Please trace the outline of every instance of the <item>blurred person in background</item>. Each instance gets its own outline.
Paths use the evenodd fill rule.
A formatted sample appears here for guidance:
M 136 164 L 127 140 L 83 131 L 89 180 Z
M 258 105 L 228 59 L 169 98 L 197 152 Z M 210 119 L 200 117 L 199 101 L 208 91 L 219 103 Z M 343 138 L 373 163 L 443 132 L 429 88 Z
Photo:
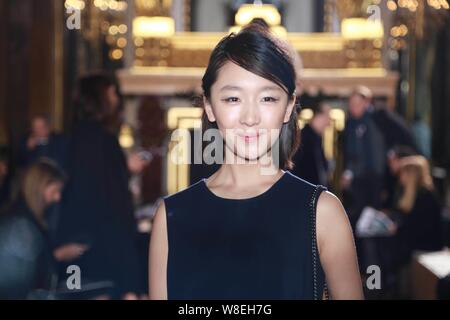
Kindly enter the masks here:
M 381 207 L 381 194 L 383 183 L 384 171 L 386 163 L 385 155 L 386 157 L 385 147 L 382 134 L 373 119 L 372 92 L 367 87 L 359 86 L 354 90 L 349 99 L 349 116 L 347 120 L 343 135 L 344 171 L 341 180 L 341 186 L 344 190 L 345 204 L 348 207 L 349 217 L 353 227 L 360 215 L 364 207 L 369 206 L 378 209 Z
M 112 77 L 99 73 L 80 78 L 75 104 L 76 120 L 69 147 L 68 168 L 69 180 L 63 196 L 62 212 L 57 231 L 57 243 L 83 242 L 90 247 L 75 263 L 81 268 L 83 276 L 82 283 L 104 281 L 110 281 L 115 285 L 110 298 L 119 299 L 130 293 L 137 294 L 145 292 L 145 279 L 141 271 L 136 243 L 137 237 L 137 230 L 129 184 L 130 172 L 140 172 L 149 162 L 142 159 L 136 154 L 127 159 L 119 144 L 117 136 L 121 125 L 121 101 L 117 81 Z
M 322 140 L 325 130 L 331 124 L 330 111 L 330 106 L 322 102 L 312 108 L 313 116 L 309 123 L 305 125 L 301 132 L 301 141 L 300 146 L 293 158 L 294 166 L 292 173 L 305 180 L 314 184 L 319 184 L 324 186 L 328 186 L 329 165 L 324 153 Z
M 394 297 L 399 294 L 397 290 L 399 281 L 398 272 L 398 259 L 402 250 L 398 244 L 395 234 L 367 237 L 359 239 L 362 255 L 361 260 L 364 261 L 365 267 L 372 265 L 378 265 L 383 271 L 382 278 L 382 289 L 375 292 L 370 290 L 366 292 L 366 296 L 377 298 L 383 297 L 385 298 Z M 402 160 L 407 157 L 416 155 L 415 150 L 406 145 L 395 145 L 388 151 L 387 158 L 387 168 L 385 175 L 382 196 L 382 211 L 387 214 L 394 222 L 392 231 L 395 233 L 395 225 L 401 220 L 402 216 L 395 211 L 397 198 L 402 188 L 399 181 L 399 176 Z
M 21 168 L 25 168 L 39 159 L 43 157 L 51 159 L 57 163 L 61 168 L 65 168 L 66 163 L 67 143 L 67 138 L 63 135 L 51 131 L 51 122 L 49 116 L 42 114 L 38 114 L 33 117 L 30 122 L 30 131 L 26 138 L 22 142 L 18 154 L 18 166 Z
M 81 245 L 73 243 L 53 250 L 48 238 L 47 229 L 46 214 L 51 205 L 60 201 L 61 193 L 65 180 L 65 176 L 61 169 L 52 161 L 48 159 L 39 159 L 26 170 L 21 185 L 20 195 L 0 216 L 0 299 L 26 299 L 32 291 L 39 289 L 50 290 L 55 285 L 54 278 L 56 271 L 54 259 L 63 260 L 70 260 L 83 253 L 86 248 Z
M 410 297 L 411 292 L 409 270 L 411 260 L 415 251 L 440 251 L 443 246 L 443 228 L 441 216 L 441 206 L 435 193 L 427 159 L 419 155 L 390 159 L 390 168 L 398 176 L 398 186 L 395 190 L 392 207 L 383 210 L 394 222 L 395 227 L 391 236 L 377 241 L 377 247 L 379 265 L 383 266 L 384 273 L 383 277 L 388 280 L 396 297 L 405 298 Z M 402 151 L 410 152 L 410 148 Z M 385 287 L 389 286 L 387 282 Z
M 12 183 L 12 198 L 17 191 L 17 187 L 24 171 L 28 167 L 40 159 L 45 158 L 50 159 L 56 163 L 56 164 L 65 171 L 67 162 L 67 154 L 68 138 L 63 134 L 52 131 L 50 117 L 46 114 L 37 114 L 31 118 L 29 132 L 20 144 L 14 169 L 14 175 Z M 48 235 L 53 243 L 55 237 L 55 231 L 60 209 L 56 203 L 47 214 L 48 231 Z
M 428 161 L 422 156 L 410 156 L 402 159 L 400 164 L 399 175 L 399 180 L 401 187 L 401 191 L 397 197 L 395 209 L 401 215 L 398 224 L 396 235 L 399 242 L 400 252 L 400 257 L 403 263 L 407 263 L 411 257 L 413 252 L 418 250 L 423 251 L 434 251 L 441 250 L 443 245 L 442 233 L 441 206 L 434 191 L 434 187 L 429 167 Z
M 385 173 L 384 184 L 383 188 L 382 195 L 383 208 L 389 209 L 393 208 L 394 204 L 394 197 L 399 185 L 398 177 L 400 168 L 401 160 L 406 157 L 412 156 L 417 154 L 415 150 L 409 146 L 405 145 L 395 145 L 388 151 L 387 156 L 387 169 Z

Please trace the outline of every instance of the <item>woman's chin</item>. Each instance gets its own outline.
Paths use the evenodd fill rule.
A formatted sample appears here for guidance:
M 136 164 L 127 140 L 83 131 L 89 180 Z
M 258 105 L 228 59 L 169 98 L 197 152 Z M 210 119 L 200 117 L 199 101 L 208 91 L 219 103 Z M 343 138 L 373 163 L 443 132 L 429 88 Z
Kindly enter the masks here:
M 239 150 L 236 154 L 236 158 L 239 160 L 235 160 L 239 163 L 246 161 L 244 162 L 255 162 L 255 163 L 265 155 L 265 152 L 258 152 L 256 149 L 254 152 L 250 151 L 251 152 L 239 152 Z

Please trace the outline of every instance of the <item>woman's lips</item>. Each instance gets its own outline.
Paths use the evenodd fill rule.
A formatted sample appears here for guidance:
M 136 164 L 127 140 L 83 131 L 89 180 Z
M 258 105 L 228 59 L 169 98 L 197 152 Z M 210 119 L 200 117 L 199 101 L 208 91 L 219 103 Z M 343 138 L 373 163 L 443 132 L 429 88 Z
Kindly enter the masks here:
M 246 143 L 253 142 L 257 141 L 259 139 L 260 135 L 261 134 L 252 134 L 248 135 L 239 135 Z

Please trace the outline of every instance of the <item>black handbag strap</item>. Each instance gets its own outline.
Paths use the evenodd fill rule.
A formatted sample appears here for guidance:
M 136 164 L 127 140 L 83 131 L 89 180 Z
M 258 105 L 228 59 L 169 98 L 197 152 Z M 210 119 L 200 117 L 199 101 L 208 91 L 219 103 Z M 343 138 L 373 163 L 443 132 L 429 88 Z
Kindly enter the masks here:
M 317 241 L 316 226 L 316 215 L 317 203 L 320 195 L 323 191 L 327 191 L 326 187 L 320 185 L 316 185 L 315 189 L 311 198 L 310 205 L 310 212 L 312 235 L 312 246 L 313 280 L 313 299 L 316 300 L 322 299 L 324 297 L 319 297 L 318 291 L 318 275 L 320 263 L 320 259 L 318 251 Z M 325 278 L 324 283 L 323 293 L 327 301 L 329 298 L 328 293 L 328 289 Z

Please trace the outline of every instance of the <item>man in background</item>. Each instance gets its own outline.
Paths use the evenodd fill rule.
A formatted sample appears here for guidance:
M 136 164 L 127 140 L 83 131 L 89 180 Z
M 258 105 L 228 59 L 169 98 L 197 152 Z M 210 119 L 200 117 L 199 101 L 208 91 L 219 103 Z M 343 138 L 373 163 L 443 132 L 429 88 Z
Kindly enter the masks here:
M 383 135 L 376 124 L 373 118 L 372 93 L 369 88 L 362 86 L 358 86 L 354 90 L 349 99 L 348 116 L 343 136 L 344 166 L 344 170 L 341 180 L 341 186 L 344 191 L 346 205 L 352 227 L 354 227 L 364 207 L 369 206 L 377 209 L 381 209 L 381 194 L 386 164 L 386 153 Z
M 60 167 L 65 168 L 67 142 L 65 137 L 63 135 L 52 132 L 50 120 L 48 116 L 44 114 L 38 114 L 31 119 L 29 133 L 21 144 L 18 156 L 18 164 L 20 168 L 24 168 L 35 162 L 37 160 L 44 157 L 49 158 L 56 162 Z

